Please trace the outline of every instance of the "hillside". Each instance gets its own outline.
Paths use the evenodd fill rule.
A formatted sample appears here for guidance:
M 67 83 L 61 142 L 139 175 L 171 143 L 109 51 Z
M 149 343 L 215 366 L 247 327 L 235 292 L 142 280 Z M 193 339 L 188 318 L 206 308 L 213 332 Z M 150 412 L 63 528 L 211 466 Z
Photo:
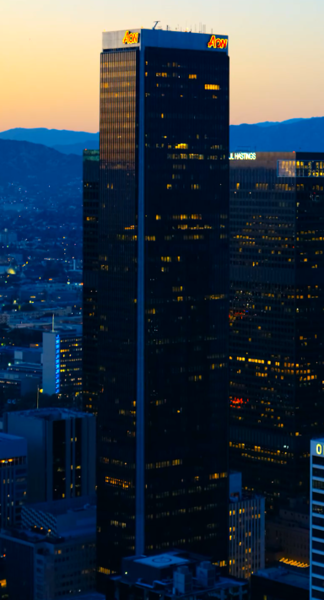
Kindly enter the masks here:
M 230 127 L 230 147 L 232 152 L 239 151 L 311 151 L 315 152 L 324 151 L 324 117 L 317 117 L 310 119 L 305 119 L 264 126 L 264 124 L 256 125 L 250 125 L 244 124 Z
M 85 142 L 90 142 L 94 143 L 98 141 L 99 137 L 99 133 L 94 133 L 65 130 L 61 130 L 41 128 L 28 129 L 22 128 L 14 128 L 0 133 L 0 139 L 7 139 L 19 141 L 26 141 L 37 144 L 42 144 L 46 146 L 53 147 L 59 145 L 66 145 L 77 144 Z
M 19 183 L 19 185 L 43 189 L 49 188 L 53 191 L 75 183 L 81 185 L 82 173 L 82 161 L 80 156 L 70 155 L 66 155 L 45 146 L 33 143 L 0 139 L 0 185 L 5 186 L 12 183 Z
M 316 117 L 309 119 L 293 119 L 282 122 L 264 122 L 255 124 L 230 125 L 230 151 L 237 151 L 315 151 L 324 151 L 324 117 Z M 65 130 L 49 130 L 44 128 L 34 129 L 17 128 L 0 133 L 0 140 L 13 140 L 38 144 L 52 148 L 66 155 L 82 155 L 83 149 L 97 149 L 99 145 L 99 133 L 78 132 Z
M 87 139 L 81 142 L 73 144 L 63 144 L 55 145 L 54 148 L 60 152 L 67 154 L 71 154 L 82 155 L 84 149 L 93 150 L 99 149 L 99 135 L 97 139 Z

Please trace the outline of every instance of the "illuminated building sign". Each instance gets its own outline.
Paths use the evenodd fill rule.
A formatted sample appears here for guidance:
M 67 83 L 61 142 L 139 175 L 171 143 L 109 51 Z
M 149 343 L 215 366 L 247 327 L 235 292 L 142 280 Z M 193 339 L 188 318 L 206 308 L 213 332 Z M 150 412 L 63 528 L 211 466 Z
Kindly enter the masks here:
M 228 44 L 228 39 L 224 38 L 218 38 L 214 35 L 211 35 L 211 36 L 207 45 L 208 48 L 221 49 L 226 49 Z
M 317 443 L 315 449 L 315 451 L 317 455 L 321 455 L 324 456 L 324 444 L 320 443 Z
M 133 44 L 137 44 L 139 41 L 139 34 L 138 32 L 134 33 L 129 32 L 131 31 L 126 31 L 123 40 L 123 44 L 127 44 L 128 45 Z
M 238 153 L 230 153 L 229 160 L 256 160 L 256 153 L 251 153 L 242 152 Z

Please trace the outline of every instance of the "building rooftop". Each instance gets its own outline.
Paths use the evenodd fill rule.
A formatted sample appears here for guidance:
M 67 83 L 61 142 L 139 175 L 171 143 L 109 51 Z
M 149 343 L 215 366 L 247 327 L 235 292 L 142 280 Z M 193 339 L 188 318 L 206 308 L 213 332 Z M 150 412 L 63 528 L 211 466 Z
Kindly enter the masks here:
M 87 510 L 92 509 L 96 509 L 96 498 L 95 494 L 90 496 L 84 496 L 59 500 L 57 500 L 50 502 L 45 502 L 32 504 L 28 504 L 27 507 L 28 509 L 36 511 L 40 511 L 43 513 L 48 513 L 54 516 L 58 516 L 63 515 L 69 513 L 80 513 Z
M 4 433 L 0 433 L 0 460 L 4 460 L 27 455 L 27 441 L 22 437 Z
M 76 410 L 67 408 L 50 407 L 46 408 L 33 409 L 22 411 L 15 411 L 14 414 L 10 413 L 10 417 L 15 417 L 36 418 L 50 421 L 59 420 L 63 420 L 71 418 L 95 418 L 94 415 Z
M 281 567 L 283 566 L 276 566 L 268 568 L 259 570 L 253 576 L 271 580 L 279 582 L 280 584 L 284 584 L 289 586 L 298 587 L 302 589 L 309 589 L 309 568 L 301 568 L 289 566 Z
M 218 53 L 228 53 L 228 36 L 211 32 L 206 34 L 206 27 L 202 26 L 203 31 L 199 32 L 185 31 L 173 31 L 168 28 L 157 27 L 153 29 L 135 29 L 104 32 L 102 36 L 102 46 L 104 51 L 109 49 L 133 47 L 143 47 L 148 46 L 175 49 L 180 49 L 197 50 Z
M 150 556 L 134 556 L 122 559 L 122 574 L 113 578 L 114 581 L 129 585 L 135 585 L 150 590 L 160 596 L 169 597 L 188 595 L 203 594 L 224 589 L 235 588 L 247 588 L 247 581 L 240 581 L 230 577 L 224 577 L 220 575 L 220 571 L 203 556 L 181 550 L 174 550 L 166 553 Z M 176 579 L 179 575 L 188 578 L 190 590 L 183 593 L 180 586 L 175 592 Z
M 171 553 L 161 554 L 161 555 L 145 557 L 141 558 L 135 558 L 134 563 L 146 565 L 155 568 L 160 569 L 165 567 L 185 565 L 189 563 L 188 559 Z
M 27 504 L 22 507 L 22 524 L 25 529 L 44 533 L 50 537 L 67 538 L 76 538 L 80 536 L 95 536 L 96 532 L 96 497 L 93 495 L 36 504 Z

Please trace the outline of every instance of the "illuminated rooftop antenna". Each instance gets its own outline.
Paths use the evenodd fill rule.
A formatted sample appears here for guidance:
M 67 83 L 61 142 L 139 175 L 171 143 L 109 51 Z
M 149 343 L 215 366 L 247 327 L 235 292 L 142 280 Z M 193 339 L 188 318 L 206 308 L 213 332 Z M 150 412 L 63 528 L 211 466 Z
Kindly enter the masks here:
M 153 28 L 152 27 L 153 30 L 156 29 L 156 28 L 159 22 L 160 24 L 160 21 L 155 21 Z

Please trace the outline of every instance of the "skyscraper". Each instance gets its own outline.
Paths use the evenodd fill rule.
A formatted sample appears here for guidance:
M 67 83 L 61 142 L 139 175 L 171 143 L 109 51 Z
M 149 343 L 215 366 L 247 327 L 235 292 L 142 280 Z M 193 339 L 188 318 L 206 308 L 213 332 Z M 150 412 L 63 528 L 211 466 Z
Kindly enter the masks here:
M 104 33 L 101 60 L 100 107 L 100 173 L 98 227 L 98 367 L 100 394 L 98 401 L 98 572 L 109 574 L 118 570 L 122 556 L 180 547 L 211 555 L 214 561 L 223 564 L 227 559 L 228 525 L 227 442 L 228 224 L 229 166 L 229 75 L 228 40 L 226 36 L 174 32 L 154 29 Z
M 231 159 L 230 230 L 230 403 L 231 407 L 230 452 L 233 467 L 243 472 L 243 483 L 250 488 L 267 495 L 270 507 L 288 498 L 307 494 L 309 489 L 309 443 L 312 436 L 320 433 L 323 427 L 324 300 L 324 154 L 310 153 L 261 153 L 235 153 Z

